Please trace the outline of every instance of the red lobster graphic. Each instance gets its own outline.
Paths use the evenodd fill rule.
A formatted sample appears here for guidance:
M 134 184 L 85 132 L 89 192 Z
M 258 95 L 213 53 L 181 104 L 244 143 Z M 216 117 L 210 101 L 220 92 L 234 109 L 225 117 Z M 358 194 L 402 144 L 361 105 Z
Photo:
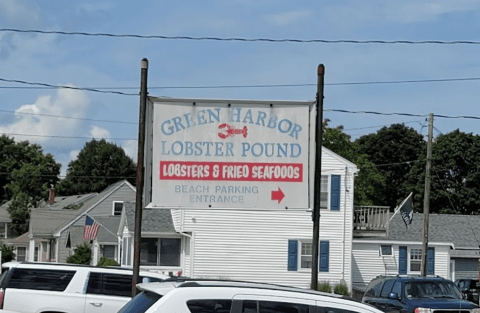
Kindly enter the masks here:
M 218 135 L 220 138 L 225 139 L 229 137 L 232 137 L 238 134 L 242 134 L 245 139 L 247 136 L 247 126 L 244 126 L 243 129 L 236 129 L 236 128 L 225 123 L 222 124 L 218 126 L 220 127 L 217 128 L 224 130 L 224 132 L 219 132 Z

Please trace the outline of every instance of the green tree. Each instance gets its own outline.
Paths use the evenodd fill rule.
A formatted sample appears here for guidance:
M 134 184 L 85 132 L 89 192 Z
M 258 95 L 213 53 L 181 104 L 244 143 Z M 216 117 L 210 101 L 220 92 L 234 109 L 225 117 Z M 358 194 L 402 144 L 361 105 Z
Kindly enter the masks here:
M 55 185 L 59 180 L 58 176 L 60 172 L 61 165 L 55 161 L 51 154 L 45 154 L 40 146 L 35 144 L 31 144 L 27 141 L 17 142 L 5 135 L 1 135 L 0 140 L 0 203 L 8 201 L 15 195 L 21 192 L 27 194 L 30 198 L 30 203 L 33 205 L 42 198 L 46 199 L 48 195 L 48 189 L 51 185 Z
M 74 254 L 68 257 L 66 261 L 67 263 L 82 264 L 89 265 L 92 260 L 92 252 L 91 245 L 85 242 L 84 244 L 78 245 L 77 246 L 74 250 Z
M 389 127 L 384 127 L 376 133 L 363 136 L 358 138 L 355 142 L 360 148 L 360 152 L 367 155 L 369 160 L 373 163 L 386 179 L 384 188 L 378 191 L 378 195 L 380 195 L 379 204 L 388 206 L 393 209 L 404 199 L 405 199 L 412 190 L 407 189 L 405 184 L 408 174 L 421 155 L 426 154 L 426 143 L 421 135 L 411 127 L 407 127 L 403 124 L 394 124 Z
M 324 127 L 323 132 L 322 145 L 327 148 L 353 163 L 357 165 L 359 171 L 358 175 L 355 179 L 354 203 L 357 205 L 379 205 L 382 198 L 378 190 L 383 190 L 385 186 L 385 178 L 377 169 L 372 162 L 369 161 L 368 157 L 360 152 L 360 147 L 356 143 L 351 141 L 351 137 L 343 132 L 343 126 L 338 126 L 334 128 L 327 127 L 330 120 L 326 119 L 323 125 Z
M 462 132 L 457 129 L 447 134 L 441 135 L 436 138 L 432 145 L 432 155 L 430 175 L 430 212 L 435 213 L 466 214 L 479 214 L 480 200 L 478 196 L 480 193 L 480 136 Z M 418 211 L 423 212 L 423 206 L 425 187 L 426 163 L 426 153 L 420 156 L 419 160 L 412 169 L 406 182 L 406 187 L 414 191 L 414 208 Z
M 14 260 L 16 256 L 14 252 L 14 247 L 12 246 L 7 246 L 6 244 L 2 243 L 1 246 L 1 263 L 9 262 L 10 261 Z
M 20 192 L 13 197 L 12 201 L 7 209 L 8 213 L 10 214 L 11 220 L 11 230 L 13 236 L 19 236 L 27 232 L 29 227 L 29 217 L 30 197 L 26 193 Z
M 64 195 L 70 195 L 83 194 L 102 191 L 110 185 L 118 181 L 123 178 L 134 184 L 136 175 L 136 166 L 132 159 L 126 155 L 123 149 L 112 143 L 108 143 L 103 139 L 98 141 L 94 139 L 86 144 L 78 155 L 77 159 L 70 162 L 68 166 L 66 178 L 62 180 L 57 189 L 58 193 Z

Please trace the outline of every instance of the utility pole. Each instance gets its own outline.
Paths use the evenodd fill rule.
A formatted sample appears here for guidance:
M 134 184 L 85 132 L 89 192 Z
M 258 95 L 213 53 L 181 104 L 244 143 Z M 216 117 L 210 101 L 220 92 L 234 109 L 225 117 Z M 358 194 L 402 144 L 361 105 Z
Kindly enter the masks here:
M 423 240 L 422 248 L 421 273 L 422 277 L 427 275 L 427 258 L 428 246 L 429 224 L 429 208 L 430 188 L 431 178 L 430 171 L 431 167 L 432 151 L 433 124 L 433 113 L 429 113 L 429 118 L 428 139 L 427 146 L 427 155 L 425 183 L 424 206 L 424 217 Z
M 144 161 L 145 139 L 145 117 L 147 97 L 147 83 L 148 61 L 145 57 L 141 62 L 141 73 L 140 96 L 139 128 L 138 135 L 137 167 L 136 180 L 136 195 L 135 218 L 134 241 L 134 257 L 133 264 L 132 287 L 132 297 L 134 297 L 137 293 L 136 285 L 139 281 L 140 257 L 141 228 L 143 204 L 143 195 L 144 181 L 143 177 L 144 171 Z
M 315 145 L 314 195 L 314 204 L 312 216 L 313 222 L 312 262 L 311 283 L 311 289 L 316 290 L 318 289 L 318 278 L 319 256 L 319 243 L 320 221 L 320 203 L 321 181 L 322 144 L 323 130 L 323 109 L 324 87 L 324 76 L 325 68 L 323 64 L 319 64 L 317 71 L 317 82 L 316 105 L 316 122 Z

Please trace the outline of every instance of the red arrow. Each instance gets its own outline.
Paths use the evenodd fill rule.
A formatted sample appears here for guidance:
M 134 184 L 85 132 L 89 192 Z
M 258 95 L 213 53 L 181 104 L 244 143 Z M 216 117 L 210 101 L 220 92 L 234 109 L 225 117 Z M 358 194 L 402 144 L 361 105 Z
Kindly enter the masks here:
M 279 187 L 277 191 L 271 191 L 271 200 L 278 201 L 278 204 L 282 201 L 285 195 L 284 194 L 280 188 Z

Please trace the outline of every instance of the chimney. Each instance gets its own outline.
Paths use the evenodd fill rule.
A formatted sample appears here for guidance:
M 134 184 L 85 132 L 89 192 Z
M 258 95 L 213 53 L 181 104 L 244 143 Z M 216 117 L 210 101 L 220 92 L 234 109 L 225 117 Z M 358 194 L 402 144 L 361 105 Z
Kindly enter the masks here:
M 48 200 L 48 204 L 50 204 L 50 205 L 54 203 L 55 195 L 54 189 L 53 188 L 53 184 L 52 186 L 49 190 Z

